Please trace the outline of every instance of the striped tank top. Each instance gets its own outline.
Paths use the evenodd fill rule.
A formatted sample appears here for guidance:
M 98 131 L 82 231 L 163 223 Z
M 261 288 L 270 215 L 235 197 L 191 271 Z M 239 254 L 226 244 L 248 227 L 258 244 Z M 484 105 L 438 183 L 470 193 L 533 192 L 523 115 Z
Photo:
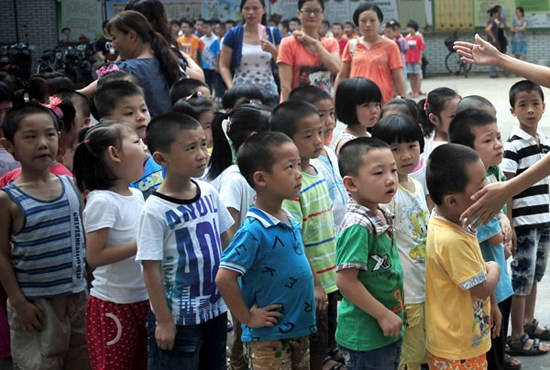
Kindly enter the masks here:
M 18 206 L 23 214 L 23 226 L 21 230 L 11 234 L 10 239 L 12 246 L 12 262 L 15 274 L 20 287 L 25 297 L 30 299 L 45 298 L 81 292 L 86 288 L 85 271 L 85 241 L 81 218 L 81 207 L 78 194 L 70 177 L 66 176 L 58 176 L 62 186 L 62 194 L 55 199 L 48 201 L 37 199 L 22 191 L 19 187 L 12 183 L 2 189 Z

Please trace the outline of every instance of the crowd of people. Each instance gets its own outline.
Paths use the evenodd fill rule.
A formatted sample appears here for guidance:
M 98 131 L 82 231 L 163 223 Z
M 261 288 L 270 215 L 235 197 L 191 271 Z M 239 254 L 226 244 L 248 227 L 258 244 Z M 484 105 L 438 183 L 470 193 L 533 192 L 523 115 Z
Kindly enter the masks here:
M 545 273 L 550 247 L 549 140 L 538 127 L 546 106 L 541 85 L 550 86 L 550 69 L 502 54 L 493 41 L 456 42 L 455 47 L 466 62 L 492 66 L 526 77 L 510 87 L 510 110 L 519 122 L 506 142 L 502 140 L 493 104 L 481 95 L 462 96 L 444 85 L 425 94 L 421 88 L 424 41 L 416 21 L 408 21 L 406 36 L 396 20 L 385 22 L 380 8 L 371 2 L 358 4 L 351 24 L 324 22 L 324 0 L 298 0 L 297 17 L 276 25 L 266 24 L 264 0 L 241 0 L 242 22 L 168 20 L 160 0 L 131 0 L 125 9 L 104 24 L 104 57 L 110 62 L 97 70 L 98 80 L 79 90 L 62 74 L 33 76 L 27 91 L 14 93 L 6 83 L 0 82 L 0 281 L 3 287 L 0 305 L 0 358 L 12 358 L 14 369 L 297 369 L 450 369 L 520 369 L 521 363 L 515 356 L 543 355 L 549 352 L 550 330 L 534 317 L 538 286 Z M 346 126 L 339 136 L 333 135 L 337 121 Z M 520 11 L 513 28 L 522 33 Z M 229 330 L 235 331 L 228 349 Z

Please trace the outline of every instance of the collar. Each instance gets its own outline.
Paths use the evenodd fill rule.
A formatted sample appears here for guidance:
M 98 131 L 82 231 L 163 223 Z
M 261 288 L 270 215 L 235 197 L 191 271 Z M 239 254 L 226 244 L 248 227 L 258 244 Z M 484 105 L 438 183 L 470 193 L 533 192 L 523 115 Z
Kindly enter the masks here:
M 264 228 L 267 228 L 281 224 L 287 227 L 289 226 L 288 224 L 268 213 L 258 208 L 254 207 L 250 207 L 247 212 L 246 217 L 251 217 L 257 220 L 261 223 Z M 283 209 L 284 212 L 286 213 L 289 220 L 292 224 L 293 220 L 289 212 Z
M 513 126 L 511 134 L 514 135 L 518 136 L 524 140 L 535 141 L 535 138 L 518 126 Z M 537 129 L 537 131 L 536 132 L 540 139 L 542 144 L 543 137 L 544 138 L 545 138 L 544 134 Z
M 449 220 L 445 217 L 437 213 L 434 208 L 432 211 L 431 217 L 434 217 L 441 220 L 445 221 L 445 222 L 454 226 L 458 228 L 464 232 L 472 236 L 477 237 L 477 230 L 472 228 L 469 224 L 465 226 L 461 225 L 459 225 Z
M 349 202 L 347 206 L 347 212 L 356 214 L 367 221 L 367 226 L 370 232 L 374 233 L 377 237 L 387 232 L 391 235 L 393 235 L 393 224 L 394 214 L 383 206 L 379 205 L 378 209 L 383 213 L 388 223 L 384 223 L 377 213 L 366 207 L 357 203 L 353 202 Z

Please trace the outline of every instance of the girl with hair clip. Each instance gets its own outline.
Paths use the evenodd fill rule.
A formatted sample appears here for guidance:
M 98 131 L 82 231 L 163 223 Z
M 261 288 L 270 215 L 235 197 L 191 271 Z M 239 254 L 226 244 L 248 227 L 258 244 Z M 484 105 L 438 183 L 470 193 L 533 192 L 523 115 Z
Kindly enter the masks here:
M 209 99 L 205 97 L 199 92 L 195 92 L 189 96 L 178 100 L 174 105 L 172 111 L 186 114 L 196 119 L 201 125 L 204 131 L 206 139 L 206 144 L 209 152 L 212 152 L 213 145 L 212 132 L 212 123 L 214 118 L 215 110 L 213 102 Z
M 217 117 L 213 124 L 212 129 L 214 141 L 214 149 L 210 158 L 208 172 L 205 178 L 212 183 L 220 193 L 220 198 L 235 221 L 228 231 L 227 231 L 231 239 L 246 218 L 248 207 L 253 206 L 256 193 L 241 174 L 237 165 L 234 160 L 239 149 L 248 137 L 259 132 L 269 131 L 269 119 L 272 111 L 268 107 L 252 103 L 237 105 L 232 112 L 223 114 Z M 231 349 L 230 362 L 233 369 L 243 369 L 247 368 L 243 353 L 243 344 L 241 340 L 241 324 L 234 318 L 235 339 Z
M 426 182 L 426 164 L 429 156 L 434 149 L 441 145 L 445 144 L 449 141 L 448 134 L 449 126 L 451 121 L 455 115 L 456 108 L 461 98 L 456 91 L 445 87 L 441 87 L 430 91 L 425 99 L 420 100 L 418 104 L 423 132 L 426 139 L 423 152 L 418 165 L 410 177 L 419 182 L 423 185 L 425 191 L 427 204 L 431 211 L 434 205 L 428 193 Z
M 170 45 L 160 34 L 155 32 L 144 15 L 135 11 L 123 11 L 115 16 L 107 25 L 107 29 L 112 38 L 113 46 L 119 51 L 120 61 L 115 62 L 118 68 L 127 72 L 137 78 L 145 93 L 145 99 L 152 118 L 164 113 L 171 111 L 169 88 L 184 75 L 176 55 L 170 50 Z M 97 85 L 96 80 L 79 92 L 89 97 L 95 92 Z
M 358 137 L 369 137 L 371 136 L 367 129 L 374 127 L 379 119 L 381 111 L 382 93 L 376 84 L 372 81 L 362 77 L 356 77 L 342 80 L 337 88 L 335 96 L 335 111 L 337 119 L 348 126 L 334 142 L 334 151 L 339 155 L 340 148 L 347 142 Z
M 148 297 L 140 266 L 134 259 L 137 249 L 136 240 L 139 218 L 144 201 L 143 195 L 138 189 L 130 188 L 129 184 L 139 179 L 142 175 L 145 163 L 149 157 L 147 149 L 135 130 L 129 125 L 118 123 L 99 124 L 88 131 L 83 142 L 76 147 L 74 172 L 77 186 L 82 193 L 88 192 L 86 205 L 83 212 L 83 224 L 86 231 L 86 259 L 89 265 L 94 268 L 94 277 L 86 310 L 86 334 L 88 350 L 92 369 L 147 369 L 147 341 L 146 318 L 149 308 Z
M 78 133 L 80 128 L 75 123 L 76 111 L 73 104 L 68 100 L 62 100 L 56 97 L 50 97 L 50 103 L 42 105 L 48 108 L 55 119 L 56 124 L 60 132 L 57 157 L 50 169 L 51 174 L 73 176 L 71 171 L 72 161 L 70 150 L 76 145 Z M 4 187 L 8 184 L 14 181 L 21 176 L 21 168 L 17 168 L 5 173 L 0 179 L 0 188 Z

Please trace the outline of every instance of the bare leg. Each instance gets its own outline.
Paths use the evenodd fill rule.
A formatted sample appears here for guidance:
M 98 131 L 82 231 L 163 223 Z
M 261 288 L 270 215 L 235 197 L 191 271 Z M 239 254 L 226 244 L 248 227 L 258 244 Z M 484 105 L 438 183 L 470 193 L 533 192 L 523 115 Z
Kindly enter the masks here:
M 512 298 L 511 315 L 512 333 L 512 337 L 517 338 L 521 338 L 524 333 L 524 324 L 525 306 L 526 296 L 520 296 L 514 295 Z
M 537 283 L 536 280 L 533 284 L 531 291 L 529 295 L 525 297 L 524 318 L 524 325 L 527 324 L 531 324 L 535 318 L 535 309 L 537 294 Z

